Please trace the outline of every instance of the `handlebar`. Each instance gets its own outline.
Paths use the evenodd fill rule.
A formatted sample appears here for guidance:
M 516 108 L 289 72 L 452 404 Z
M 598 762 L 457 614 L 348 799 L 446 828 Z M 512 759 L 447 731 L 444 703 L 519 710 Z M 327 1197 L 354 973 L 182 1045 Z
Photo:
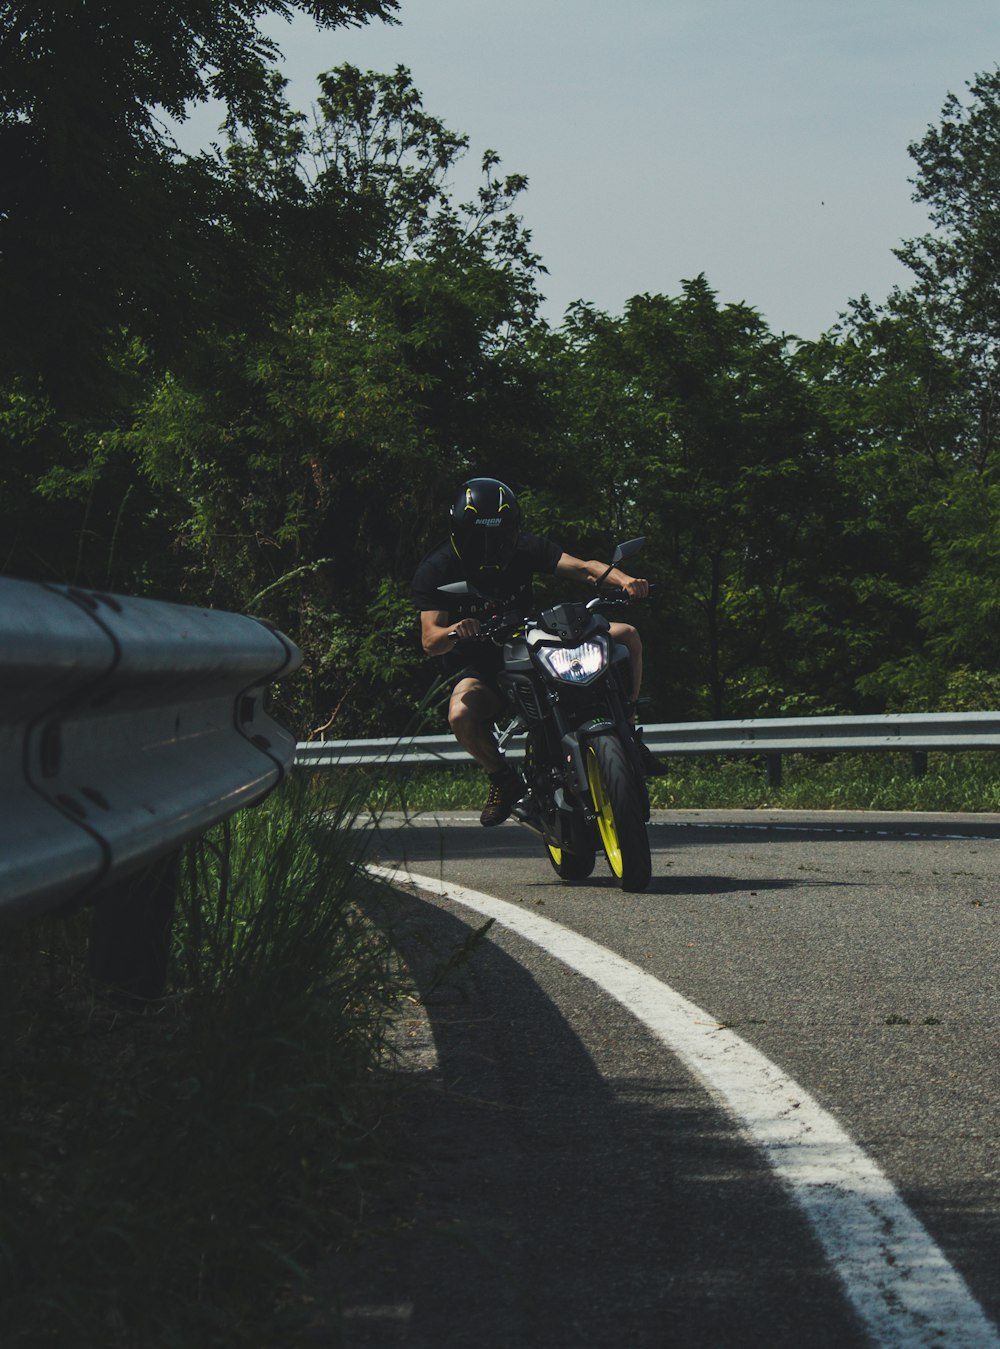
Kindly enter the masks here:
M 502 635 L 507 636 L 518 628 L 525 628 L 536 623 L 536 617 L 514 617 L 507 615 L 481 620 L 479 633 L 462 639 L 454 632 L 449 632 L 448 637 L 454 643 L 487 641 Z M 635 603 L 640 603 L 651 597 L 654 586 L 650 585 L 648 595 L 642 599 L 635 599 L 623 594 L 620 588 L 615 588 L 615 592 L 595 596 L 587 602 L 585 607 L 590 611 L 606 607 L 623 607 Z
M 616 594 L 599 595 L 586 602 L 587 610 L 592 610 L 603 607 L 623 607 L 635 603 L 642 603 L 652 598 L 654 587 L 651 583 L 645 597 L 632 597 L 622 594 L 619 588 Z
M 479 632 L 468 637 L 459 637 L 457 633 L 451 630 L 448 634 L 449 639 L 456 644 L 460 642 L 476 642 L 489 640 L 496 636 L 524 625 L 525 619 L 509 619 L 482 620 Z

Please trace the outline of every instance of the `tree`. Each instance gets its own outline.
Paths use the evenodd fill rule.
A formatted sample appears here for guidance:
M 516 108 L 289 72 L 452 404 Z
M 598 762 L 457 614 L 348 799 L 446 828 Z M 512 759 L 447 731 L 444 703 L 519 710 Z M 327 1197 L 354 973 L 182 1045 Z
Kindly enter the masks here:
M 823 532 L 824 547 L 816 552 L 812 590 L 828 619 L 830 640 L 839 644 L 842 678 L 837 681 L 849 701 L 859 695 L 864 708 L 874 710 L 893 700 L 896 672 L 921 649 L 920 594 L 930 563 L 930 548 L 915 511 L 944 490 L 962 435 L 962 390 L 957 367 L 939 348 L 931 331 L 916 309 L 876 310 L 866 299 L 853 304 L 841 323 L 817 342 L 800 346 L 795 359 L 809 380 L 829 432 L 829 519 L 836 527 Z
M 642 295 L 630 300 L 620 320 L 579 305 L 565 324 L 564 386 L 570 391 L 564 455 L 583 484 L 568 499 L 599 503 L 601 546 L 631 533 L 649 536 L 644 565 L 663 589 L 655 624 L 650 624 L 650 668 L 661 710 L 671 716 L 776 711 L 775 704 L 802 685 L 810 648 L 791 628 L 800 558 L 810 552 L 822 520 L 822 464 L 817 413 L 783 339 L 772 335 L 759 315 L 745 305 L 719 305 L 704 276 L 685 283 L 680 297 Z
M 502 459 L 531 422 L 535 396 L 521 342 L 534 323 L 538 261 L 512 206 L 524 179 L 498 175 L 496 155 L 486 154 L 481 188 L 472 202 L 454 203 L 447 176 L 465 142 L 425 112 L 407 72 L 364 74 L 349 66 L 321 77 L 324 94 L 312 127 L 285 108 L 275 87 L 275 117 L 256 123 L 234 140 L 225 161 L 246 192 L 288 211 L 314 262 L 294 292 L 275 261 L 276 302 L 262 327 L 217 330 L 200 344 L 198 363 L 166 374 L 138 408 L 118 447 L 139 465 L 140 480 L 152 489 L 173 587 L 194 598 L 268 614 L 300 639 L 310 655 L 310 708 L 299 709 L 306 734 L 338 712 L 355 727 L 368 723 L 400 730 L 427 676 L 412 635 L 406 656 L 392 656 L 400 622 L 414 627 L 403 582 L 440 527 L 440 508 L 475 454 Z M 350 229 L 335 226 L 347 214 Z
M 1000 374 L 1000 70 L 975 77 L 967 104 L 949 94 L 939 122 L 909 147 L 917 168 L 914 199 L 927 205 L 934 230 L 901 246 L 896 253 L 915 275 L 911 288 L 892 293 L 883 312 L 859 313 L 853 336 L 874 356 L 863 382 L 855 385 L 879 430 L 882 452 L 897 470 L 884 478 L 887 499 L 906 504 L 905 531 L 921 570 L 907 580 L 907 602 L 920 625 L 910 642 L 870 681 L 900 706 L 955 705 L 954 675 L 967 690 L 989 679 L 1000 663 L 1000 635 L 993 598 L 1000 584 L 1000 422 L 997 415 Z
M 927 205 L 934 232 L 902 244 L 896 254 L 915 274 L 915 283 L 908 293 L 895 293 L 890 302 L 891 312 L 918 313 L 940 348 L 962 371 L 963 435 L 956 457 L 968 471 L 979 474 L 993 471 L 1000 430 L 997 414 L 1000 331 L 1000 70 L 977 77 L 970 86 L 971 102 L 965 107 L 954 94 L 945 101 L 939 127 L 929 127 L 923 138 L 908 147 L 917 166 L 914 199 Z
M 13 2 L 0 11 L 0 185 L 0 308 L 5 318 L 0 340 L 0 385 L 16 375 L 41 382 L 47 396 L 67 412 L 108 401 L 108 355 L 118 349 L 122 327 L 170 356 L 181 349 L 195 319 L 207 310 L 199 295 L 217 295 L 215 274 L 226 254 L 217 220 L 226 210 L 208 162 L 179 155 L 164 127 L 162 113 L 183 119 L 189 104 L 214 96 L 224 99 L 232 117 L 250 124 L 268 100 L 268 68 L 278 49 L 256 26 L 262 13 L 289 14 L 303 8 L 323 27 L 392 16 L 398 0 L 228 0 L 206 5 L 197 0 L 136 0 L 126 7 L 108 0 L 83 0 L 75 5 Z

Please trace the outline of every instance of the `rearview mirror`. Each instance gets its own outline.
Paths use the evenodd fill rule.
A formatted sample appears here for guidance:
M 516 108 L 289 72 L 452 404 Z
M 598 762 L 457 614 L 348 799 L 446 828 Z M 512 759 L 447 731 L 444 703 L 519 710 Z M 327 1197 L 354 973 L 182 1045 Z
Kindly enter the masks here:
M 439 591 L 460 596 L 474 596 L 485 599 L 491 598 L 486 593 L 467 581 L 459 581 L 442 585 L 437 587 Z
M 612 562 L 616 565 L 639 550 L 645 542 L 645 536 L 640 536 L 618 544 L 614 550 Z

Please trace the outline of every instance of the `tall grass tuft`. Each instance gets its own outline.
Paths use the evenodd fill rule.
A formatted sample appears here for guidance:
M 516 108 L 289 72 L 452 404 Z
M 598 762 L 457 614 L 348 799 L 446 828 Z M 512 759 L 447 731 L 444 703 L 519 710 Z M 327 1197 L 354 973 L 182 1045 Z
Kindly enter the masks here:
M 182 861 L 171 992 L 139 1014 L 114 1009 L 86 979 L 86 913 L 51 919 L 7 935 L 0 949 L 5 1093 L 0 1108 L 0 1344 L 118 1347 L 294 1345 L 312 1317 L 301 1276 L 312 1260 L 355 1221 L 362 1201 L 360 1169 L 372 1146 L 365 1081 L 383 1053 L 385 1030 L 394 1000 L 389 951 L 361 913 L 363 833 L 354 828 L 358 802 L 347 793 L 329 801 L 300 778 L 191 846 Z

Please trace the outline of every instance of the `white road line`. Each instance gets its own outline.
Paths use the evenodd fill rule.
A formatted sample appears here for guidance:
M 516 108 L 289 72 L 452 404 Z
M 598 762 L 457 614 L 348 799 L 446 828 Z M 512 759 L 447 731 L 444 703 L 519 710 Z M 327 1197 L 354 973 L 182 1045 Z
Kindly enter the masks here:
M 1000 1337 L 961 1277 L 876 1164 L 801 1087 L 737 1034 L 719 1026 L 706 1012 L 640 967 L 573 931 L 511 903 L 434 877 L 369 865 L 370 874 L 402 886 L 408 884 L 478 912 L 534 944 L 597 985 L 623 1005 L 692 1070 L 714 1096 L 736 1118 L 790 1190 L 812 1224 L 851 1301 L 876 1344 L 894 1349 L 1000 1349 Z
M 859 825 L 832 826 L 828 825 L 766 823 L 668 821 L 651 820 L 651 825 L 658 828 L 777 832 L 786 832 L 816 834 L 844 834 L 865 837 L 932 841 L 997 842 L 997 835 L 987 835 L 935 833 L 928 830 L 912 831 L 881 829 Z

